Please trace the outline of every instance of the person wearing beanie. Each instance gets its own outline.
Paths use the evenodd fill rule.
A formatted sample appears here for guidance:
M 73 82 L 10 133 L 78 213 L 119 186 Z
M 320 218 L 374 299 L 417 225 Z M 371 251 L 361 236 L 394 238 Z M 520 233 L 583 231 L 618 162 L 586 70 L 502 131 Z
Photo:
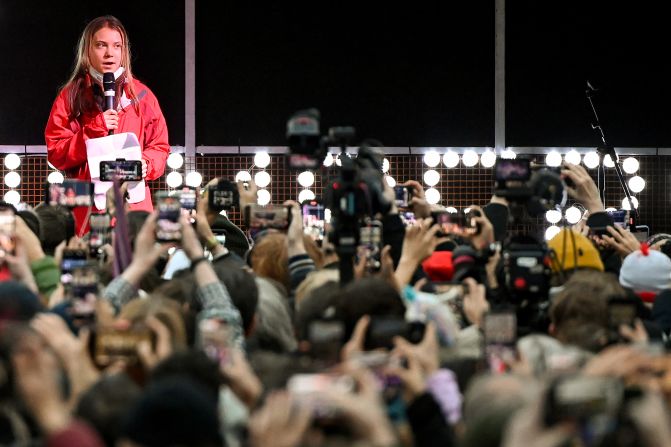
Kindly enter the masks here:
M 568 228 L 564 228 L 553 238 L 548 243 L 548 247 L 554 254 L 552 262 L 552 269 L 554 273 L 563 272 L 586 268 L 604 272 L 604 266 L 598 251 L 588 238 L 574 230 Z
M 657 295 L 662 291 L 671 287 L 671 259 L 663 253 L 649 248 L 648 244 L 644 242 L 641 245 L 641 249 L 631 253 L 624 259 L 620 272 L 619 279 L 621 285 L 632 290 L 645 302 L 650 304 L 654 302 Z

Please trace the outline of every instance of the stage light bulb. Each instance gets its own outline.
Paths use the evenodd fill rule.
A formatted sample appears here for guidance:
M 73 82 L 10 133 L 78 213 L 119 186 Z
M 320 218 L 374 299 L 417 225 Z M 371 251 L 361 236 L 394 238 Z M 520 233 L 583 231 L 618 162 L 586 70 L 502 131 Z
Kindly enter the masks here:
M 443 155 L 443 161 L 444 165 L 448 168 L 453 168 L 457 166 L 459 164 L 460 158 L 459 154 L 455 152 L 450 150 Z
M 195 188 L 200 187 L 202 183 L 202 176 L 199 172 L 195 171 L 191 172 L 190 172 L 186 175 L 185 180 L 186 185 Z
M 391 176 L 387 175 L 386 177 L 385 175 L 385 179 L 388 185 L 388 186 L 392 188 L 396 186 L 396 180 Z
M 571 224 L 575 224 L 579 222 L 582 217 L 582 212 L 577 207 L 573 206 L 565 210 L 565 217 L 567 221 Z
M 628 200 L 625 196 L 622 201 L 622 209 L 627 210 L 631 210 L 631 208 Z M 632 196 L 631 199 L 633 203 L 635 209 L 637 209 L 639 204 L 637 198 Z
M 615 165 L 613 160 L 609 154 L 607 154 L 606 156 L 605 154 L 603 161 L 605 166 L 609 168 L 614 168 Z
M 551 225 L 553 226 L 548 227 L 546 231 L 545 232 L 545 240 L 549 240 L 553 239 L 556 235 L 560 233 L 561 229 L 561 228 L 555 225 Z
M 174 188 L 178 187 L 182 184 L 183 180 L 182 175 L 178 172 L 174 171 L 169 173 L 166 177 L 166 182 L 169 187 Z
M 54 171 L 49 174 L 47 178 L 47 182 L 51 184 L 58 184 L 63 183 L 64 179 L 64 177 L 62 173 L 58 171 Z
M 546 155 L 546 162 L 547 166 L 554 167 L 558 167 L 560 166 L 562 162 L 562 158 L 560 153 L 554 150 L 552 151 Z
M 298 175 L 297 179 L 299 184 L 304 187 L 309 187 L 313 184 L 315 179 L 314 174 L 310 171 L 303 171 Z
M 328 155 L 327 153 L 323 162 L 323 166 L 328 167 L 332 166 L 334 162 L 334 158 L 332 154 L 328 153 Z
M 495 152 L 490 150 L 486 150 L 480 157 L 480 161 L 483 167 L 488 168 L 490 168 L 494 166 L 496 162 L 496 154 Z
M 271 178 L 267 171 L 260 171 L 255 174 L 254 178 L 254 182 L 258 187 L 263 188 L 267 187 L 270 183 L 271 182 Z
M 440 200 L 440 194 L 438 190 L 434 188 L 430 188 L 425 191 L 425 198 L 428 204 L 437 204 Z
M 501 158 L 504 159 L 516 159 L 516 154 L 512 149 L 508 148 L 501 152 Z
M 4 196 L 4 200 L 5 202 L 15 206 L 19 204 L 21 200 L 21 197 L 19 192 L 15 190 L 11 190 L 6 192 Z
M 388 159 L 384 157 L 382 167 L 382 171 L 383 173 L 387 173 L 389 171 L 390 167 L 390 163 Z M 440 158 L 439 159 L 440 161 Z
M 642 177 L 638 176 L 633 176 L 635 177 L 630 178 L 628 182 L 629 187 L 632 192 L 637 193 L 641 192 L 645 187 L 646 186 L 646 182 L 645 181 Z
M 172 153 L 168 156 L 167 160 L 167 164 L 170 168 L 175 170 L 179 169 L 183 166 L 184 160 L 182 154 L 178 153 Z
M 440 180 L 440 175 L 437 171 L 433 170 L 429 170 L 424 173 L 423 179 L 424 177 L 424 182 L 429 186 L 435 186 Z
M 299 193 L 298 198 L 299 203 L 302 203 L 306 201 L 314 200 L 315 198 L 315 194 L 312 190 L 308 189 L 304 189 Z
M 10 171 L 5 175 L 5 179 L 4 180 L 6 185 L 10 188 L 14 188 L 18 187 L 21 181 L 21 177 L 19 173 L 15 171 Z
M 628 157 L 623 161 L 622 166 L 623 169 L 625 173 L 629 174 L 633 174 L 637 172 L 639 168 L 639 162 L 636 158 L 632 157 Z
M 425 164 L 429 167 L 436 167 L 440 162 L 440 154 L 436 151 L 434 150 L 433 150 L 426 152 L 423 158 Z
M 612 207 L 609 207 L 604 211 L 609 212 L 613 212 L 617 211 L 617 209 Z
M 451 207 L 446 207 L 445 210 L 446 212 L 454 214 L 454 213 L 458 213 L 458 211 L 455 207 L 449 206 Z
M 16 154 L 14 153 L 10 153 L 6 155 L 4 159 L 4 163 L 6 168 L 12 170 L 16 169 L 20 166 L 21 162 L 21 161 L 20 157 Z
M 557 210 L 548 210 L 546 213 L 545 217 L 548 222 L 554 224 L 558 223 L 561 220 L 562 216 L 561 212 Z
M 265 189 L 259 189 L 257 192 L 257 204 L 263 206 L 269 204 L 271 199 L 271 195 L 269 191 Z
M 588 169 L 592 169 L 596 168 L 599 164 L 599 155 L 595 152 L 589 152 L 584 156 L 583 161 L 583 162 Z
M 465 151 L 462 158 L 465 167 L 471 167 L 475 166 L 478 162 L 479 157 L 477 153 L 473 150 L 469 150 L 471 149 Z
M 572 149 L 564 156 L 564 160 L 569 163 L 576 165 L 579 165 L 581 161 L 581 157 L 580 153 L 576 150 Z
M 252 180 L 252 179 L 251 175 L 249 171 L 240 171 L 236 174 L 235 178 L 235 182 L 248 182 Z
M 269 155 L 266 151 L 263 151 L 256 153 L 254 157 L 254 165 L 260 168 L 265 168 L 269 165 L 271 160 Z

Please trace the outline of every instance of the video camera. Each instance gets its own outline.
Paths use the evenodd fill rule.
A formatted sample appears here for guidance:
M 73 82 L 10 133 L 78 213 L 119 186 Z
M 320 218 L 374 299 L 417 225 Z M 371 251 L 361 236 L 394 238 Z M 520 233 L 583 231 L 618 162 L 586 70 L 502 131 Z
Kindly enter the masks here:
M 372 218 L 377 214 L 385 214 L 391 209 L 391 201 L 384 196 L 384 180 L 382 170 L 384 154 L 380 148 L 382 144 L 373 140 L 366 140 L 360 144 L 357 157 L 353 159 L 346 154 L 347 146 L 353 142 L 356 132 L 353 127 L 331 127 L 326 136 L 321 136 L 319 124 L 320 114 L 316 108 L 297 112 L 287 122 L 287 136 L 290 150 L 289 163 L 292 168 L 313 169 L 322 163 L 329 146 L 337 146 L 341 148 L 341 167 L 336 178 L 328 182 L 326 190 L 324 204 L 331 212 L 331 221 L 332 231 L 328 238 L 335 246 L 341 261 L 341 283 L 345 283 L 352 279 L 351 257 L 355 254 L 360 237 L 361 221 L 366 218 Z

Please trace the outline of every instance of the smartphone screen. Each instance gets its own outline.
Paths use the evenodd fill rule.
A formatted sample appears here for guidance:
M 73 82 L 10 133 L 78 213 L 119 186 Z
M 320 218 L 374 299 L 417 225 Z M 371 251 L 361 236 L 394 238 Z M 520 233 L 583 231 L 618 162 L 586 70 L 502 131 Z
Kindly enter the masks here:
M 485 346 L 485 355 L 490 371 L 497 373 L 508 372 L 509 366 L 516 358 L 517 324 L 517 318 L 515 313 L 511 311 L 503 312 L 488 313 L 484 315 L 483 327 Z
M 200 322 L 198 326 L 198 332 L 200 347 L 211 360 L 220 365 L 225 364 L 230 361 L 231 333 L 227 324 L 217 319 L 205 319 Z
M 526 181 L 530 179 L 531 173 L 530 160 L 526 159 L 505 159 L 497 158 L 495 166 L 495 178 L 497 182 L 516 181 Z
M 157 194 L 156 199 L 157 207 L 159 212 L 156 224 L 156 240 L 159 242 L 177 242 L 182 240 L 182 229 L 180 220 L 181 210 L 180 197 L 175 195 L 171 196 L 166 193 L 162 192 Z
M 106 366 L 111 364 L 116 361 L 123 361 L 130 365 L 135 364 L 139 361 L 137 353 L 137 345 L 142 341 L 151 341 L 151 334 L 149 330 L 145 328 L 135 328 L 127 330 L 120 330 L 110 327 L 98 327 L 95 332 L 94 347 L 94 361 L 99 366 Z
M 99 275 L 97 266 L 90 262 L 82 267 L 75 267 L 71 272 L 70 282 L 65 287 L 65 293 L 67 298 L 70 302 L 70 313 L 72 317 L 79 320 L 85 319 L 91 323 L 95 318 L 95 310 L 96 302 L 99 290 Z
M 359 244 L 357 248 L 357 264 L 362 259 L 366 259 L 365 263 L 366 271 L 370 273 L 376 272 L 380 270 L 381 266 L 382 236 L 382 223 L 376 220 L 372 220 L 361 226 Z
M 92 256 L 97 256 L 101 247 L 106 244 L 110 243 L 111 216 L 108 214 L 91 214 L 89 221 L 90 226 L 89 243 L 90 252 Z
M 311 201 L 303 203 L 302 208 L 303 225 L 304 233 L 311 237 L 314 241 L 320 241 L 324 239 L 325 225 L 325 209 L 324 205 L 319 203 L 316 201 Z
M 398 186 L 398 185 L 394 187 L 395 199 L 396 206 L 400 208 L 407 208 L 409 205 L 411 197 L 411 192 L 409 187 L 405 186 Z
M 82 207 L 87 207 L 92 206 L 92 184 L 87 181 L 66 179 L 62 184 L 52 183 L 54 184 L 47 183 L 46 192 L 46 203 L 51 206 L 64 206 L 69 208 Z
M 245 215 L 245 221 L 252 235 L 266 229 L 273 229 L 283 231 L 287 229 L 290 223 L 291 215 L 289 207 L 278 205 L 261 206 L 257 204 L 252 204 L 246 208 Z
M 100 161 L 100 181 L 113 181 L 115 177 L 120 181 L 138 181 L 142 180 L 142 164 L 140 160 L 116 160 L 112 161 Z
M 183 187 L 179 195 L 180 204 L 182 209 L 191 211 L 196 209 L 197 205 L 197 198 L 196 189 L 191 187 Z
M 6 255 L 13 255 L 15 250 L 15 235 L 16 217 L 13 209 L 6 207 L 0 207 L 0 261 L 3 260 Z
M 229 210 L 233 208 L 239 207 L 239 194 L 236 185 L 228 181 L 221 179 L 219 179 L 216 185 L 210 185 L 208 188 L 208 207 L 213 211 Z
M 83 268 L 88 265 L 87 255 L 88 255 L 86 250 L 78 249 L 64 249 L 61 262 L 61 282 L 67 287 L 72 281 L 74 269 Z

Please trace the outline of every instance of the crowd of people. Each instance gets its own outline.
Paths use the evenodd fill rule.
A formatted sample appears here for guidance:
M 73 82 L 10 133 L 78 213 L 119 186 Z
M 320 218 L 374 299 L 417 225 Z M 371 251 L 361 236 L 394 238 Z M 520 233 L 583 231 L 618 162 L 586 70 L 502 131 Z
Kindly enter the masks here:
M 181 241 L 160 243 L 155 240 L 158 212 L 115 208 L 112 221 L 125 222 L 127 236 L 113 228 L 102 249 L 90 250 L 87 237 L 77 237 L 71 208 L 43 205 L 15 209 L 14 249 L 3 252 L 4 281 L 0 283 L 0 444 L 64 446 L 312 446 L 345 445 L 396 446 L 670 446 L 669 408 L 671 401 L 671 359 L 666 350 L 671 321 L 671 235 L 658 234 L 642 245 L 630 232 L 613 225 L 600 237 L 589 231 L 590 223 L 607 217 L 596 186 L 584 168 L 566 163 L 561 175 L 570 180 L 569 195 L 587 210 L 581 223 L 561 231 L 548 245 L 547 257 L 535 272 L 529 256 L 511 256 L 509 245 L 510 204 L 495 195 L 470 218 L 475 231 L 458 236 L 443 233 L 430 217 L 435 207 L 426 202 L 420 182 L 406 181 L 413 191 L 409 209 L 397 209 L 391 187 L 384 190 L 392 205 L 387 215 L 381 215 L 383 247 L 377 270 L 364 256 L 354 261 L 353 281 L 341 285 L 339 254 L 327 235 L 320 245 L 305 233 L 298 203 L 288 202 L 292 215 L 288 229 L 257 231 L 254 241 L 222 214 L 208 208 L 207 187 L 200 196 L 195 213 L 181 215 Z M 511 259 L 535 278 L 547 278 L 548 287 L 533 288 L 511 279 Z M 86 276 L 61 271 L 64 259 L 78 251 L 88 253 Z M 119 271 L 117 240 L 129 237 L 133 256 Z M 254 183 L 239 188 L 241 209 L 256 201 Z M 404 212 L 414 212 L 412 224 L 400 219 Z M 62 284 L 63 273 L 80 280 Z

